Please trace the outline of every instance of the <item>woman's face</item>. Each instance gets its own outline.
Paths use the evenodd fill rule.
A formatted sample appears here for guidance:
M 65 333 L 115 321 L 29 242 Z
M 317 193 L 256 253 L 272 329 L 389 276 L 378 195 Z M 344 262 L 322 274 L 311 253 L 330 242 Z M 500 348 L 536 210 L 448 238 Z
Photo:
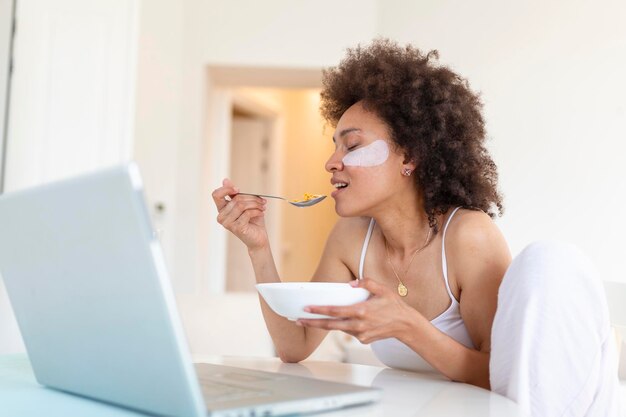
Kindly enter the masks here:
M 402 168 L 410 165 L 403 164 L 404 156 L 397 151 L 390 137 L 388 126 L 375 114 L 364 109 L 361 103 L 356 103 L 343 114 L 338 123 L 333 138 L 336 149 L 326 163 L 326 170 L 332 174 L 331 182 L 336 189 L 331 195 L 335 201 L 336 212 L 341 216 L 347 217 L 358 216 L 371 216 L 374 211 L 406 186 L 408 178 L 402 176 Z

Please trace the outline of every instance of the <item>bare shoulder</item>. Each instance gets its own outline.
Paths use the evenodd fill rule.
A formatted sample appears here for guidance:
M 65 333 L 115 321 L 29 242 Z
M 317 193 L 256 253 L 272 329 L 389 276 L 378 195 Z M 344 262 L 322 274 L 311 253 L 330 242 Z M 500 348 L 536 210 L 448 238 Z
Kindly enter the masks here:
M 503 235 L 491 217 L 482 211 L 465 209 L 460 209 L 450 222 L 446 235 L 446 252 L 449 256 L 451 267 L 455 270 L 459 285 L 468 284 L 467 280 L 493 278 L 501 278 L 500 271 L 502 275 L 510 263 L 511 257 L 508 245 Z M 486 270 L 494 272 L 485 276 Z M 457 272 L 464 271 L 463 275 Z
M 363 240 L 367 231 L 370 219 L 362 217 L 355 217 L 353 218 L 340 218 L 330 233 L 326 243 L 325 248 L 319 263 L 313 279 L 323 281 L 329 280 L 342 282 L 346 282 L 355 278 L 354 273 L 355 267 L 354 263 Z
M 450 254 L 448 264 L 449 270 L 460 290 L 459 297 L 461 314 L 475 346 L 481 351 L 489 352 L 491 348 L 490 336 L 491 329 L 497 306 L 497 295 L 500 284 L 511 261 L 510 251 L 504 237 L 492 219 L 486 214 L 480 211 L 462 209 L 451 219 L 446 236 L 446 252 Z
M 348 218 L 340 218 L 333 228 L 328 238 L 327 245 L 339 246 L 343 248 L 348 249 L 358 241 L 362 241 L 368 229 L 371 219 L 366 217 L 350 217 Z
M 485 244 L 494 243 L 493 238 L 503 237 L 500 231 L 491 217 L 482 211 L 466 209 L 460 209 L 451 220 L 446 235 L 446 244 L 451 247 L 460 245 L 467 249 L 470 247 L 481 246 Z

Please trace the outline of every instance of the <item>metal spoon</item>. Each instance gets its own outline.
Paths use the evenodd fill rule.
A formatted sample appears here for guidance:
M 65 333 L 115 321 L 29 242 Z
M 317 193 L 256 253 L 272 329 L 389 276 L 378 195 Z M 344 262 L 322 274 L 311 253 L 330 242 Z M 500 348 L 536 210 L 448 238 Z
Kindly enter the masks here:
M 288 200 L 284 197 L 268 195 L 248 193 L 243 193 L 241 192 L 237 194 L 246 195 L 262 197 L 269 198 L 280 199 L 286 201 L 291 204 L 297 207 L 309 207 L 314 205 L 326 198 L 326 195 L 321 195 L 315 198 L 309 200 L 303 201 L 298 201 Z

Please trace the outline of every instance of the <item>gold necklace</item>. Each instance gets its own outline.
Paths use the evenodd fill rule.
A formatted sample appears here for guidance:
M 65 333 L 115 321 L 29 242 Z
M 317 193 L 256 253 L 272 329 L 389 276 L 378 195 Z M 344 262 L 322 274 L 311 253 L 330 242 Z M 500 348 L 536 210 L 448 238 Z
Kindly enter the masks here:
M 397 288 L 398 294 L 402 297 L 406 297 L 408 294 L 408 290 L 407 288 L 399 277 L 390 259 L 387 241 L 385 238 L 385 245 L 387 260 L 391 268 L 399 283 Z M 427 236 L 423 246 L 415 250 L 404 272 L 403 276 L 405 279 L 407 274 L 411 264 L 417 254 L 427 247 L 429 243 L 432 229 L 430 227 Z

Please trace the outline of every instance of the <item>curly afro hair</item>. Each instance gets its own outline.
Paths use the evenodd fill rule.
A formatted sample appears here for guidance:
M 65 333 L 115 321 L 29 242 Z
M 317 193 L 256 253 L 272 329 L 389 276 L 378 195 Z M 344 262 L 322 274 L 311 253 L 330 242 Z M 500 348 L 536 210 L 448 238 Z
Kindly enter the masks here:
M 347 55 L 338 66 L 324 71 L 321 98 L 321 114 L 334 128 L 344 112 L 358 102 L 382 119 L 390 127 L 391 138 L 405 154 L 406 160 L 417 163 L 414 180 L 423 197 L 425 211 L 431 227 L 438 231 L 436 217 L 457 206 L 481 210 L 493 218 L 503 214 L 502 198 L 497 188 L 497 168 L 485 147 L 485 127 L 480 96 L 470 90 L 468 82 L 447 67 L 437 64 L 438 52 L 432 51 L 426 54 L 409 45 L 404 48 L 387 39 L 376 39 L 370 46 L 348 49 Z

